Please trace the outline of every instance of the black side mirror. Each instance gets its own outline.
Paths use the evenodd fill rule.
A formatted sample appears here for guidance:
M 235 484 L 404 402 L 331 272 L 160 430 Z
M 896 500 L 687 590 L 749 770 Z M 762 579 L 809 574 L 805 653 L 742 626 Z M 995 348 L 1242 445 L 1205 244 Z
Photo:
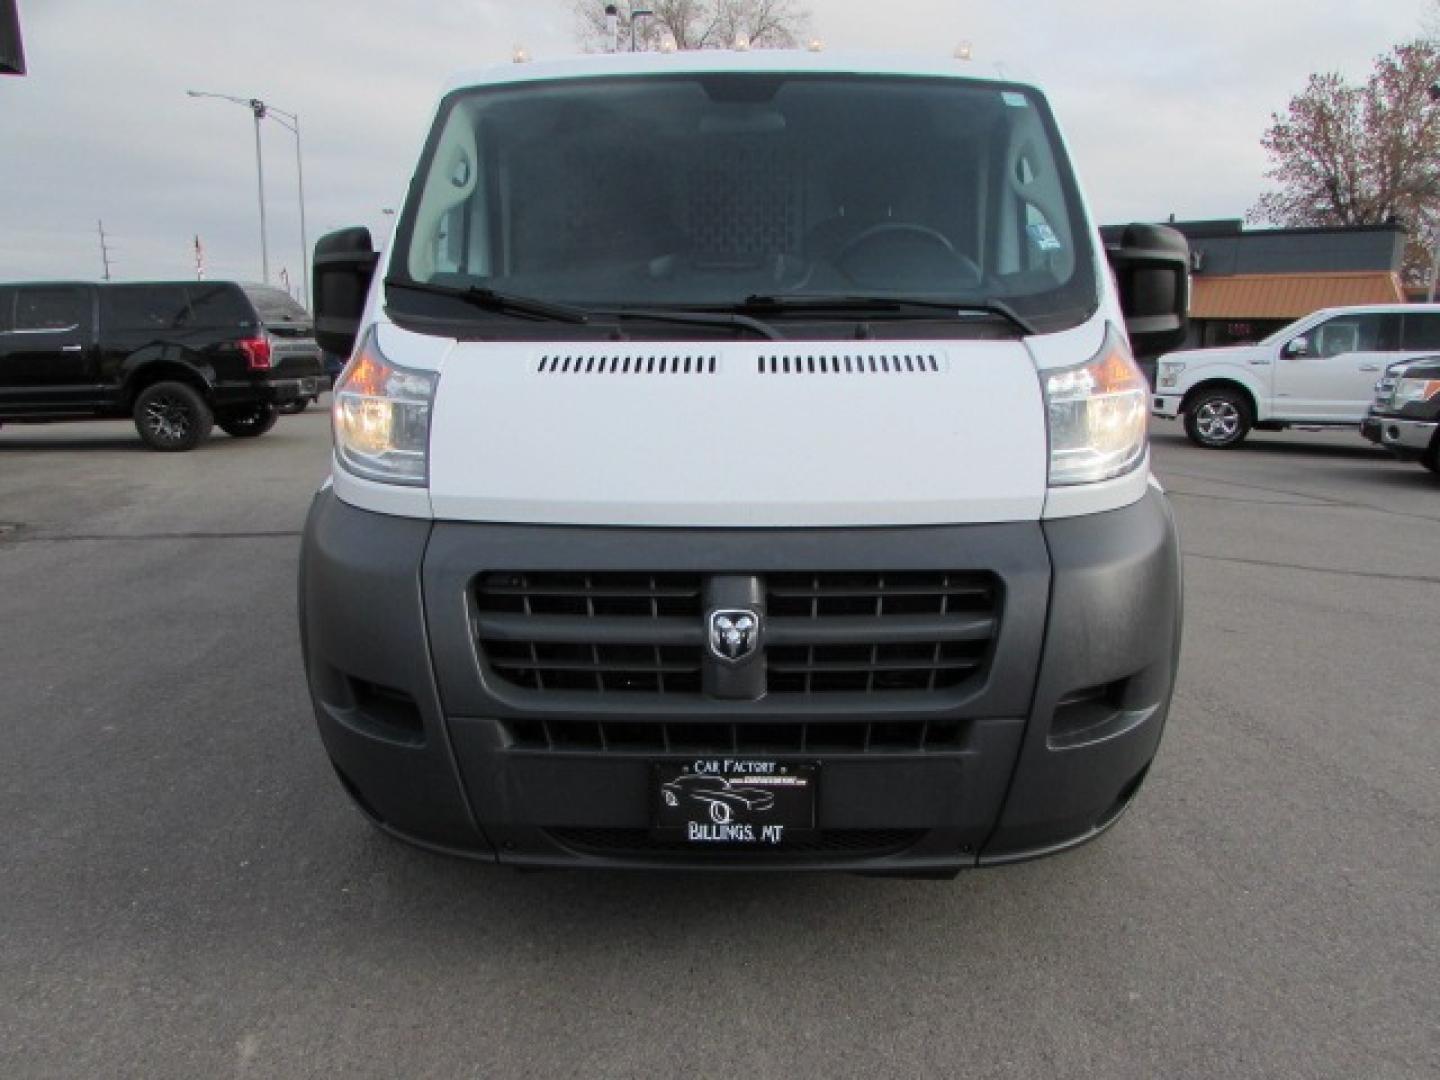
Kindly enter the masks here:
M 0 75 L 26 75 L 26 64 L 17 5 L 15 0 L 0 0 Z
M 1129 337 L 1136 356 L 1154 355 L 1182 344 L 1186 336 L 1190 300 L 1189 245 L 1182 233 L 1166 226 L 1136 223 L 1125 227 L 1117 243 L 1106 242 L 1106 253 L 1115 274 Z
M 363 227 L 352 227 L 327 234 L 316 243 L 312 277 L 315 338 L 320 347 L 327 352 L 348 357 L 354 348 L 361 318 L 378 259 L 369 230 Z
M 1310 352 L 1309 339 L 1302 335 L 1288 341 L 1283 350 L 1283 355 L 1288 358 L 1308 356 Z

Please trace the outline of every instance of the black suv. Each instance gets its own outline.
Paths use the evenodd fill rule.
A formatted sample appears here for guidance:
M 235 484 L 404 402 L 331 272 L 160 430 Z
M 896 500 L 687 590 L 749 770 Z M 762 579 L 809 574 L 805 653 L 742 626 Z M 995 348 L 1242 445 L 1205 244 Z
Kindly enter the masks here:
M 1361 425 L 1362 435 L 1405 460 L 1418 461 L 1433 472 L 1440 473 L 1440 356 L 1429 356 L 1392 365 L 1376 386 L 1375 400 Z
M 0 285 L 0 422 L 45 422 L 102 418 L 132 418 L 143 440 L 161 451 L 189 451 L 206 439 L 215 423 L 234 437 L 255 437 L 274 427 L 279 407 L 312 400 L 324 387 L 323 369 L 308 313 L 282 290 L 225 282 L 154 282 L 129 284 L 47 283 Z

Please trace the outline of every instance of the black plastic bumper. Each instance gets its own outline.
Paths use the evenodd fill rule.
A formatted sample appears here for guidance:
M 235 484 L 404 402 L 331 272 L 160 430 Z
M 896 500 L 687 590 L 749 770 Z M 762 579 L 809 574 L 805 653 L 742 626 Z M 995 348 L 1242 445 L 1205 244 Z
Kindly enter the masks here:
M 253 405 L 257 403 L 283 405 L 290 403 L 318 392 L 318 375 L 304 378 L 266 379 L 220 382 L 213 385 L 211 393 L 213 402 L 217 407 L 233 408 Z
M 1170 699 L 1179 644 L 1180 575 L 1173 517 L 1157 491 L 1122 511 L 1042 523 L 893 529 L 761 530 L 606 529 L 437 523 L 368 513 L 347 506 L 327 490 L 316 497 L 307 525 L 300 574 L 301 630 L 311 691 L 324 744 L 351 797 L 382 827 L 429 847 L 516 865 L 943 872 L 1046 854 L 1085 841 L 1115 820 L 1135 794 L 1157 749 Z M 688 848 L 649 841 L 651 766 L 686 754 L 539 748 L 515 742 L 515 724 L 539 716 L 562 721 L 613 708 L 568 694 L 541 699 L 496 680 L 475 647 L 470 584 L 480 571 L 578 569 L 726 571 L 980 569 L 996 573 L 1006 592 L 1003 616 L 986 678 L 962 694 L 883 698 L 878 704 L 775 700 L 642 704 L 624 715 L 674 724 L 922 718 L 955 724 L 962 736 L 941 749 L 807 754 L 823 767 L 817 825 L 837 843 L 768 851 Z

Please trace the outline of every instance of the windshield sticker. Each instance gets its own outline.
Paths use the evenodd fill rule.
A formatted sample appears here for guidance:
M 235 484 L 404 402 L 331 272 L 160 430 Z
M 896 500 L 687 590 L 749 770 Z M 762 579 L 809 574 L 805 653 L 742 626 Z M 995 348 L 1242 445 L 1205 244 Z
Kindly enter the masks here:
M 1002 100 L 1007 106 L 1023 108 L 1028 106 L 1028 101 L 1024 94 L 1008 91 L 1002 92 Z
M 1042 251 L 1053 251 L 1060 250 L 1062 246 L 1060 241 L 1047 221 L 1041 220 L 1027 225 L 1027 232 L 1038 249 Z

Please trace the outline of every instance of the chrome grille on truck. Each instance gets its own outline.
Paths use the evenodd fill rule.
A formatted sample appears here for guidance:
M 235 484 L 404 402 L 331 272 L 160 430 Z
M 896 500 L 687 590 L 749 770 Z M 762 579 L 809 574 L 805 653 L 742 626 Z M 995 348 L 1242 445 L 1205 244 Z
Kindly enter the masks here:
M 955 690 L 984 673 L 998 629 L 1000 590 L 997 578 L 986 572 L 905 571 L 889 573 L 824 571 L 757 575 L 764 601 L 763 657 L 766 695 L 798 695 L 907 693 Z M 701 696 L 706 663 L 715 663 L 706 646 L 704 599 L 707 575 L 697 573 L 571 572 L 488 572 L 475 579 L 476 640 L 480 654 L 498 680 L 527 691 Z

